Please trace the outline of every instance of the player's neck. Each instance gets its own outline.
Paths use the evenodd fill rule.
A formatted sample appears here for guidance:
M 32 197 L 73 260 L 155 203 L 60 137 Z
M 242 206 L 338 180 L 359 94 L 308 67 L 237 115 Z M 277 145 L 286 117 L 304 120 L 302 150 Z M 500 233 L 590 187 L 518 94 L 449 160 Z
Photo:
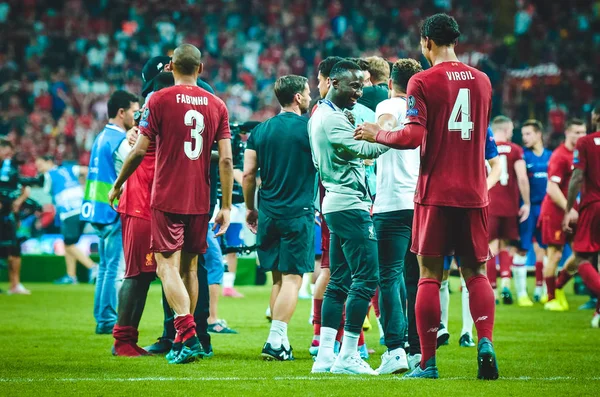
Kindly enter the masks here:
M 391 94 L 391 98 L 405 98 L 407 95 L 404 91 L 400 90 L 392 89 Z
M 434 54 L 432 61 L 433 61 L 433 67 L 441 63 L 446 62 L 459 61 L 456 55 L 453 47 L 438 47 Z
M 532 150 L 534 153 L 535 154 L 539 156 L 540 155 L 543 153 L 544 149 L 543 143 L 539 142 L 533 146 Z
M 122 121 L 117 119 L 112 118 L 108 120 L 109 124 L 112 124 L 121 128 L 122 130 L 126 130 L 126 129 L 123 122 Z
M 574 151 L 575 147 L 576 146 L 569 141 L 567 139 L 564 144 L 566 148 L 570 151 Z
M 294 113 L 300 116 L 302 115 L 302 113 L 299 108 L 300 107 L 296 106 L 293 105 L 291 106 L 282 107 L 281 112 L 282 113 L 287 112 Z
M 175 76 L 175 73 L 174 75 L 175 79 L 174 80 L 175 85 L 191 85 L 196 86 L 197 84 L 197 78 L 194 76 L 185 76 L 181 75 Z
M 330 89 L 325 99 L 329 100 L 339 108 L 342 109 L 344 108 L 345 104 L 342 98 L 337 97 L 334 89 Z

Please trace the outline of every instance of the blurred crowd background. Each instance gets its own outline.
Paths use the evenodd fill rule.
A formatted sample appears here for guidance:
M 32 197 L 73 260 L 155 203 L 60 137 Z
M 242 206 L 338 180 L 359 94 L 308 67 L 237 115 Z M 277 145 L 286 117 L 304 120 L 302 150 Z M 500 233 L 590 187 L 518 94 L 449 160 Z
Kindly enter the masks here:
M 582 116 L 590 110 L 594 92 L 600 92 L 600 1 L 586 0 L 543 1 L 511 0 L 302 0 L 8 0 L 0 3 L 0 137 L 8 137 L 16 145 L 23 175 L 35 175 L 34 159 L 37 154 L 54 154 L 59 161 L 87 164 L 93 139 L 106 122 L 106 105 L 109 93 L 120 87 L 136 93 L 141 92 L 141 67 L 150 57 L 167 54 L 180 43 L 189 42 L 202 49 L 205 67 L 203 77 L 226 102 L 232 121 L 263 120 L 280 111 L 271 88 L 278 76 L 291 73 L 308 76 L 316 98 L 316 65 L 328 55 L 349 56 L 380 55 L 392 61 L 401 57 L 421 58 L 418 33 L 420 20 L 436 12 L 448 12 L 458 20 L 462 33 L 458 48 L 461 60 L 486 72 L 494 85 L 494 115 L 505 114 L 519 123 L 528 118 L 537 118 L 545 122 L 550 147 L 559 143 L 567 117 Z

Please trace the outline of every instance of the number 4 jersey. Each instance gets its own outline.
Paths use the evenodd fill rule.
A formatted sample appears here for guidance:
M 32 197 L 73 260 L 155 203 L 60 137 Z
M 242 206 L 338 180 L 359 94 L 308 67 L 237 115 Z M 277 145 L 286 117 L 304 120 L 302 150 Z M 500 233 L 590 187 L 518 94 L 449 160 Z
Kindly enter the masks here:
M 489 77 L 476 69 L 459 62 L 444 62 L 413 76 L 409 81 L 407 102 L 408 106 L 406 124 L 417 123 L 427 128 L 421 147 L 421 168 L 415 198 L 416 204 L 470 208 L 481 208 L 487 206 L 489 202 L 486 181 L 485 150 L 488 124 L 490 119 L 492 91 Z
M 187 85 L 177 85 L 158 91 L 152 95 L 140 121 L 140 133 L 146 136 L 157 145 L 156 152 L 156 168 L 151 200 L 151 207 L 164 212 L 183 214 L 208 214 L 210 209 L 210 180 L 209 173 L 212 142 L 231 138 L 227 109 L 222 100 L 199 87 Z
M 520 196 L 515 168 L 515 163 L 519 160 L 523 160 L 524 156 L 523 149 L 519 146 L 510 142 L 496 142 L 499 156 L 499 160 L 501 168 L 501 173 L 499 182 L 489 190 L 490 201 L 489 214 L 494 216 L 505 217 L 514 217 L 518 216 L 519 210 L 519 200 Z

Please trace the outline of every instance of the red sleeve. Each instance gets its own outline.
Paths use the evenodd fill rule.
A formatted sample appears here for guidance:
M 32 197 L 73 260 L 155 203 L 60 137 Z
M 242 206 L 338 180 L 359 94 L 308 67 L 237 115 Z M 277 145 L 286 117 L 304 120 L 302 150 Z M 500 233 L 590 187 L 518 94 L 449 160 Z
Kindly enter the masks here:
M 515 162 L 519 160 L 524 160 L 524 153 L 523 148 L 517 145 L 514 145 L 515 150 L 514 153 L 515 158 Z
M 552 158 L 549 164 L 548 169 L 548 179 L 555 183 L 560 184 L 565 177 L 566 173 L 566 169 L 565 165 L 567 165 L 569 169 L 571 165 L 565 161 L 564 157 L 560 156 L 561 157 L 556 157 Z
M 587 166 L 587 159 L 586 150 L 585 139 L 578 139 L 575 150 L 573 156 L 573 167 L 585 171 Z
M 426 128 L 427 126 L 427 109 L 423 87 L 424 84 L 422 80 L 416 76 L 413 76 L 409 81 L 407 89 L 407 117 L 408 121 L 404 124 L 409 124 L 413 123 L 418 124 Z
M 318 103 L 319 102 L 315 103 L 311 111 L 310 116 L 312 116 L 317 109 L 318 107 Z
M 419 124 L 408 124 L 403 129 L 395 131 L 388 131 L 380 130 L 376 136 L 376 142 L 395 149 L 415 149 L 421 145 L 426 131 L 425 127 Z
M 143 112 L 141 119 L 139 123 L 139 132 L 147 137 L 151 141 L 155 141 L 156 136 L 158 136 L 160 131 L 159 127 L 160 121 L 160 103 L 158 102 L 159 96 L 153 94 Z
M 215 137 L 215 142 L 223 139 L 231 139 L 231 134 L 229 124 L 228 112 L 226 106 L 221 102 L 220 112 L 221 114 L 221 118 L 218 131 Z

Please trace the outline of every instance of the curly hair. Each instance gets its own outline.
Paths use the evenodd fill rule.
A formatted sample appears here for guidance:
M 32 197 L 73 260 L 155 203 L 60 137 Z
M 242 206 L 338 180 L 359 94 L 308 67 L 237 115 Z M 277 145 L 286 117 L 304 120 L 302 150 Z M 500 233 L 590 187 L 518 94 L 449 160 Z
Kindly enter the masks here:
M 426 37 L 432 40 L 439 46 L 447 46 L 456 44 L 457 40 L 461 34 L 458 24 L 454 18 L 444 13 L 438 13 L 424 20 L 420 28 L 421 37 L 425 38 Z
M 410 79 L 413 75 L 422 71 L 422 67 L 420 63 L 413 59 L 408 58 L 397 60 L 393 65 L 391 75 L 392 83 L 406 93 L 408 83 Z

